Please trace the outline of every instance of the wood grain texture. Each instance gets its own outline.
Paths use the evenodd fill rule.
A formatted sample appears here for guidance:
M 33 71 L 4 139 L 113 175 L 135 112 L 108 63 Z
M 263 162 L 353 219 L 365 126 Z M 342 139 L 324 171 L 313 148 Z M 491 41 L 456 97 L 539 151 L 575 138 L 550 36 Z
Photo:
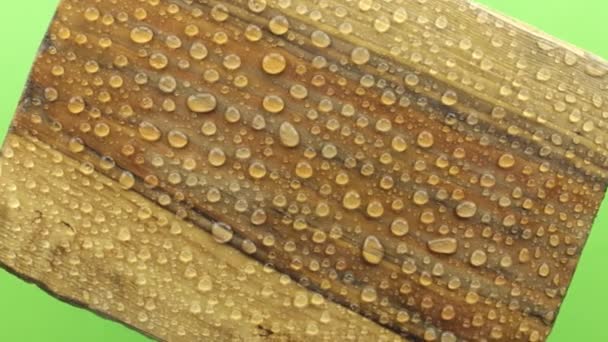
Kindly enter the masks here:
M 606 188 L 608 145 L 606 138 L 608 63 L 473 4 L 458 0 L 375 1 L 327 1 L 63 0 L 39 54 L 3 150 L 0 204 L 0 263 L 13 272 L 47 288 L 51 293 L 124 323 L 159 340 L 186 341 L 276 340 L 281 341 L 350 340 L 367 341 L 541 341 L 547 339 Z

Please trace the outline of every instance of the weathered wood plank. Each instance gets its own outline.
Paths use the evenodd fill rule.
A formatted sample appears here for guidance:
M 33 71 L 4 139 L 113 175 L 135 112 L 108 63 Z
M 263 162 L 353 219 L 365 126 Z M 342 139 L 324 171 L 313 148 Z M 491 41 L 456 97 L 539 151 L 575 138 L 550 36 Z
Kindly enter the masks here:
M 2 183 L 3 189 L 11 189 L 2 219 L 0 258 L 12 271 L 41 283 L 50 291 L 129 325 L 158 338 L 177 341 L 206 340 L 293 340 L 293 336 L 308 336 L 318 330 L 321 337 L 331 337 L 337 331 L 371 340 L 396 340 L 397 336 L 349 310 L 305 289 L 289 278 L 249 258 L 230 247 L 219 244 L 213 237 L 135 192 L 125 192 L 119 183 L 97 173 L 82 172 L 81 164 L 33 138 L 9 135 L 4 150 Z M 321 324 L 331 324 L 333 331 L 320 328 Z
M 4 149 L 1 205 L 0 260 L 7 268 L 49 288 L 53 292 L 164 340 L 242 340 L 261 339 L 296 340 L 349 338 L 363 340 L 544 340 L 550 331 L 607 184 L 606 98 L 607 63 L 520 24 L 463 1 L 237 1 L 113 1 L 63 0 L 42 47 Z M 210 291 L 196 291 L 200 283 L 214 283 Z

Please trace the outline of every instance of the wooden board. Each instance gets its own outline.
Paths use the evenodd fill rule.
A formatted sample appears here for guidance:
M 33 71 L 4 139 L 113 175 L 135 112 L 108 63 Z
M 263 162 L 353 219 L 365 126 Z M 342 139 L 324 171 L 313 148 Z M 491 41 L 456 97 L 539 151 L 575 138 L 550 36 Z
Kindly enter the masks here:
M 153 0 L 63 0 L 43 43 L 2 152 L 0 187 L 0 265 L 63 299 L 123 323 L 161 341 L 306 341 L 329 340 L 384 341 L 542 341 L 548 337 L 607 185 L 607 63 L 516 22 L 462 0 L 427 0 L 407 1 L 285 0 L 175 1 Z

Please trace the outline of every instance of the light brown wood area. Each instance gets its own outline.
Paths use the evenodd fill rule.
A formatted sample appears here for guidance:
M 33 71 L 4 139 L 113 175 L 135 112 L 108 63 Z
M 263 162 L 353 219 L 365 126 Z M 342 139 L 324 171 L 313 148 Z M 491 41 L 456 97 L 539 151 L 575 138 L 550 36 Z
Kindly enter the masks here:
M 63 0 L 41 48 L 3 150 L 0 184 L 0 265 L 47 290 L 54 295 L 124 323 L 156 339 L 172 341 L 544 341 L 550 332 L 607 185 L 608 63 L 487 10 L 461 0 L 374 1 L 252 0 Z

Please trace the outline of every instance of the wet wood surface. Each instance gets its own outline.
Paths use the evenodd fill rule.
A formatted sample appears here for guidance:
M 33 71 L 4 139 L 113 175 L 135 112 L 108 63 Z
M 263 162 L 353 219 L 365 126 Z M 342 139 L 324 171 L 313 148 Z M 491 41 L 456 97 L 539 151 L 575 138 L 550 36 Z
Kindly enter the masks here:
M 375 1 L 247 0 L 215 1 L 63 0 L 44 40 L 2 151 L 0 186 L 0 265 L 60 298 L 123 323 L 155 339 L 173 341 L 308 341 L 331 340 L 380 341 L 544 341 L 550 332 L 606 188 L 608 144 L 606 135 L 608 63 L 475 4 L 457 0 Z

